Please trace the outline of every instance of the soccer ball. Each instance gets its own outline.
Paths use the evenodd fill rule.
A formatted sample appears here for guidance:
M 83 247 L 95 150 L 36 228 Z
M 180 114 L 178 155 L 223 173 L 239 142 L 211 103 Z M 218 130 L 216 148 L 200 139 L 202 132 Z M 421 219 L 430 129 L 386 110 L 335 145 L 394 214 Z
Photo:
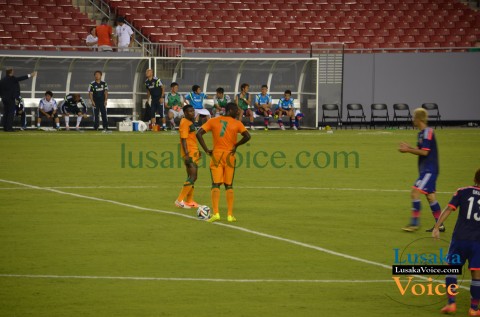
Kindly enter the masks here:
M 210 218 L 211 214 L 210 209 L 208 206 L 202 205 L 198 207 L 197 211 L 197 215 L 198 219 L 202 220 L 206 220 Z
M 146 131 L 148 127 L 146 123 L 142 121 L 139 121 L 138 124 L 138 131 L 143 132 L 145 132 Z

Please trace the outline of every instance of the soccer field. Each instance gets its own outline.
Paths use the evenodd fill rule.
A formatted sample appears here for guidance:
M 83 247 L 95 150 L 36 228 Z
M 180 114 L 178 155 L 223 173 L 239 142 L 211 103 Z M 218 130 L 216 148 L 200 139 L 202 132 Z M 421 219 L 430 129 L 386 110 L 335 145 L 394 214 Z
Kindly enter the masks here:
M 399 230 L 409 221 L 411 204 L 408 193 L 417 176 L 417 157 L 397 152 L 400 141 L 415 145 L 417 130 L 335 130 L 332 135 L 321 131 L 253 131 L 250 143 L 240 149 L 234 184 L 236 224 L 226 222 L 225 190 L 221 189 L 221 222 L 211 224 L 196 219 L 195 210 L 177 209 L 173 204 L 186 177 L 185 170 L 178 158 L 179 136 L 164 132 L 154 133 L 42 132 L 0 133 L 0 316 L 375 316 L 436 315 L 445 302 L 443 297 L 400 295 L 391 273 L 395 249 L 402 249 L 417 239 L 431 236 L 424 231 L 434 224 L 426 199 L 422 198 L 422 229 L 412 235 Z M 438 199 L 443 209 L 457 188 L 471 184 L 475 172 L 480 166 L 480 129 L 436 129 L 440 158 L 440 176 L 437 182 Z M 207 163 L 200 167 L 195 196 L 197 202 L 210 206 L 210 175 Z M 470 297 L 467 280 L 458 295 L 459 315 L 466 315 Z M 457 215 L 448 220 L 443 238 L 449 241 Z M 420 239 L 427 248 L 436 249 L 447 244 L 429 239 Z

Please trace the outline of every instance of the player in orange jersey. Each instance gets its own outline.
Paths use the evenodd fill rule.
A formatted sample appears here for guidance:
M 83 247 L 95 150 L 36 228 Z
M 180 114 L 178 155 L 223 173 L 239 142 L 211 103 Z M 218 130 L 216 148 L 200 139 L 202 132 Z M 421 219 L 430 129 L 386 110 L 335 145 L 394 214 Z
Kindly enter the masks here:
M 184 118 L 181 119 L 179 129 L 181 154 L 185 164 L 187 173 L 187 178 L 179 195 L 175 203 L 176 206 L 180 208 L 187 208 L 198 207 L 198 203 L 193 200 L 194 188 L 194 183 L 197 178 L 198 162 L 200 159 L 201 155 L 198 148 L 196 136 L 197 129 L 194 124 L 195 114 L 194 108 L 190 105 L 183 106 Z
M 227 221 L 232 222 L 236 221 L 233 212 L 234 193 L 232 188 L 235 169 L 235 155 L 237 147 L 249 141 L 251 137 L 241 121 L 234 119 L 238 116 L 239 108 L 235 103 L 231 102 L 226 105 L 225 109 L 226 115 L 213 118 L 209 120 L 201 127 L 197 133 L 197 138 L 200 144 L 206 153 L 211 156 L 210 168 L 212 179 L 212 187 L 211 191 L 213 215 L 208 221 L 212 222 L 220 220 L 219 208 L 220 192 L 220 185 L 225 184 L 228 213 Z M 202 135 L 210 131 L 212 132 L 213 140 L 213 150 L 209 150 Z M 237 134 L 242 134 L 242 139 L 237 142 Z

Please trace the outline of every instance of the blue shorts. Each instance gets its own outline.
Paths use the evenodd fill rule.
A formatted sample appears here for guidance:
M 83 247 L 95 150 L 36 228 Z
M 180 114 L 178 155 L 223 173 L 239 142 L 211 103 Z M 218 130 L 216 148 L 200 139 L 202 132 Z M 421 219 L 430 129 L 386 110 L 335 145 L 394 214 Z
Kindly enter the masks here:
M 416 181 L 413 187 L 424 194 L 428 194 L 437 192 L 436 191 L 436 180 L 438 176 L 438 174 L 430 173 L 421 173 L 419 178 Z
M 160 104 L 160 101 L 157 99 L 159 98 L 152 98 L 151 109 L 151 118 L 155 118 L 155 117 L 157 113 L 160 115 L 160 118 L 164 118 L 164 108 L 163 104 Z
M 480 241 L 460 240 L 456 241 L 452 240 L 450 244 L 449 250 L 447 258 L 448 263 L 452 265 L 464 265 L 467 259 L 469 263 L 468 268 L 471 270 L 480 270 Z

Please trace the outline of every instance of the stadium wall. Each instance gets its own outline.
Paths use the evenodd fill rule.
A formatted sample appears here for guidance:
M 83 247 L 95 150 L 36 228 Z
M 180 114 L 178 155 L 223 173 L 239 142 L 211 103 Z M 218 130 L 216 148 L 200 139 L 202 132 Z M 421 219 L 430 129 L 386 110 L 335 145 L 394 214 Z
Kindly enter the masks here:
M 370 116 L 370 104 L 375 103 L 386 103 L 391 110 L 394 103 L 407 103 L 412 111 L 423 103 L 431 102 L 438 103 L 443 120 L 452 121 L 480 121 L 480 53 L 375 53 L 373 54 L 345 54 L 344 64 L 343 109 L 347 103 L 361 103 L 364 107 L 368 121 Z

